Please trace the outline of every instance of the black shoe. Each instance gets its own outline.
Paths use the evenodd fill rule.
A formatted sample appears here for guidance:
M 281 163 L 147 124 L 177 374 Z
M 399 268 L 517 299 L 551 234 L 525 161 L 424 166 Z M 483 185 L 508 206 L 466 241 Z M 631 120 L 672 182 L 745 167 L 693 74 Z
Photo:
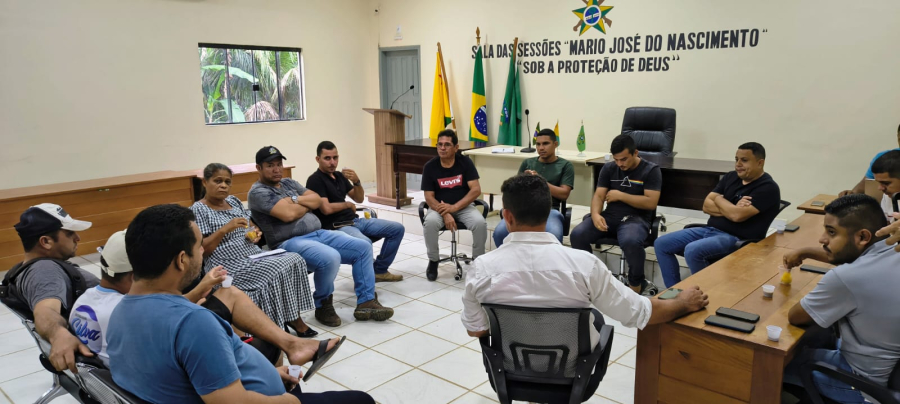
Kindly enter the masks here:
M 289 323 L 284 323 L 284 330 L 289 334 L 291 333 L 290 330 L 293 330 L 296 335 L 300 338 L 311 338 L 319 334 L 318 332 L 307 325 L 307 330 L 303 332 L 299 332 L 294 326 Z
M 428 280 L 431 281 L 435 281 L 437 278 L 439 261 L 429 261 L 428 266 L 426 270 L 426 275 Z

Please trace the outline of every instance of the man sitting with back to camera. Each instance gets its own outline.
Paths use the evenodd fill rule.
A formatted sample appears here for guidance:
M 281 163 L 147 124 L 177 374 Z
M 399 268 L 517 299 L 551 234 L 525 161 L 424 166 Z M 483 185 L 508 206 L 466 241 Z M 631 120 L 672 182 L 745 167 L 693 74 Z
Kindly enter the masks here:
M 798 354 L 785 370 L 785 382 L 801 386 L 798 367 L 808 361 L 821 361 L 885 386 L 900 357 L 900 310 L 900 294 L 895 290 L 900 281 L 900 255 L 893 251 L 893 245 L 884 243 L 888 231 L 879 237 L 879 231 L 888 224 L 878 202 L 866 194 L 851 194 L 837 199 L 825 207 L 824 230 L 819 240 L 823 248 L 789 251 L 784 257 L 785 267 L 797 267 L 807 258 L 838 265 L 823 276 L 814 289 L 790 309 L 788 317 L 791 324 L 797 326 L 817 325 L 827 330 L 837 323 L 841 336 L 833 346 L 812 346 Z M 842 403 L 867 403 L 858 389 L 815 371 L 812 378 L 823 396 Z
M 126 252 L 133 271 L 134 281 L 128 293 L 114 309 L 109 320 L 107 341 L 111 375 L 116 384 L 145 400 L 156 403 L 316 403 L 374 403 L 367 394 L 354 391 L 332 392 L 314 394 L 301 392 L 294 388 L 299 379 L 289 375 L 287 366 L 276 368 L 259 352 L 240 340 L 227 322 L 209 310 L 193 303 L 181 295 L 181 290 L 199 276 L 203 259 L 202 236 L 192 210 L 176 205 L 158 205 L 146 209 L 138 214 L 130 224 L 125 235 Z M 334 352 L 320 349 L 308 372 L 315 372 Z M 268 321 L 273 328 L 278 328 L 257 308 L 255 321 Z
M 519 175 L 505 180 L 501 187 L 504 210 L 503 215 L 511 232 L 503 246 L 476 259 L 466 278 L 461 319 L 470 336 L 481 338 L 489 334 L 489 321 L 480 304 L 486 303 L 528 307 L 563 308 L 595 308 L 592 316 L 595 328 L 590 330 L 592 347 L 599 342 L 599 330 L 603 323 L 602 313 L 629 327 L 643 329 L 646 325 L 668 322 L 685 314 L 699 310 L 708 305 L 708 297 L 697 287 L 687 287 L 673 299 L 663 300 L 641 296 L 615 279 L 600 259 L 591 253 L 565 247 L 552 235 L 543 230 L 549 213 L 551 196 L 546 180 L 538 176 Z
M 662 182 L 661 171 L 657 164 L 640 158 L 635 142 L 631 136 L 623 134 L 616 137 L 612 142 L 610 148 L 615 164 L 605 164 L 600 172 L 596 189 L 591 202 L 591 211 L 572 232 L 570 239 L 573 248 L 592 253 L 592 244 L 602 238 L 614 235 L 618 242 L 628 266 L 628 286 L 637 293 L 649 296 L 655 295 L 659 289 L 645 278 L 644 266 L 646 255 L 644 242 L 649 236 L 653 216 L 658 204 Z
M 80 239 L 77 232 L 89 229 L 92 223 L 73 219 L 60 205 L 45 203 L 28 208 L 22 215 L 15 228 L 22 242 L 25 252 L 25 260 L 8 271 L 3 281 L 7 288 L 8 296 L 3 298 L 3 303 L 33 316 L 37 332 L 51 344 L 49 361 L 57 371 L 67 370 L 77 374 L 75 354 L 94 356 L 89 348 L 69 331 L 67 319 L 76 299 L 88 288 L 98 285 L 99 281 L 96 276 L 69 262 L 75 255 Z

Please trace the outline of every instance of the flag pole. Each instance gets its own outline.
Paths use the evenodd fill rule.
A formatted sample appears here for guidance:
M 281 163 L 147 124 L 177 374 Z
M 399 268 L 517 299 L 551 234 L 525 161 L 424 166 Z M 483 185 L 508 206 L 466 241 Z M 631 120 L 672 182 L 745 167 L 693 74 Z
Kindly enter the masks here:
M 437 42 L 438 54 L 441 66 L 440 67 L 442 72 L 442 76 L 447 89 L 449 94 L 449 87 L 450 89 L 449 81 L 446 70 L 444 66 L 444 61 L 443 59 L 441 46 L 440 42 Z M 456 130 L 455 116 L 453 118 L 453 109 L 451 104 L 450 108 L 451 112 L 451 124 L 454 131 Z

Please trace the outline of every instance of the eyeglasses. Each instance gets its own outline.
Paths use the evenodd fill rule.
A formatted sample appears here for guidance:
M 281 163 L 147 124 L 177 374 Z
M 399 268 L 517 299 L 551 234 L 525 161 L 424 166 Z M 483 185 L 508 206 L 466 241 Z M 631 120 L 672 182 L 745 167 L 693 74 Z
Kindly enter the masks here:
M 437 148 L 451 148 L 455 145 L 451 143 L 438 143 L 437 146 Z

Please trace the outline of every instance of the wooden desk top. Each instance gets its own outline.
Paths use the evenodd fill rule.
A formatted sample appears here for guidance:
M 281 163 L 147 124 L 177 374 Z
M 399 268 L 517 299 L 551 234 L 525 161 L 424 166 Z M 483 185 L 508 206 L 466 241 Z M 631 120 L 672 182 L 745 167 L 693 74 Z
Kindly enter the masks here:
M 387 142 L 386 145 L 408 146 L 425 148 L 426 149 L 432 149 L 437 150 L 433 140 L 429 138 L 420 139 L 408 140 L 400 142 Z M 459 151 L 462 151 L 480 148 L 475 145 L 476 142 L 460 139 L 458 144 L 459 146 Z M 489 144 L 485 147 L 493 145 Z
M 774 233 L 756 244 L 771 247 L 778 247 L 792 249 L 799 249 L 809 247 L 820 248 L 821 244 L 818 242 L 824 230 L 824 215 L 809 213 L 805 213 L 790 223 L 800 227 L 796 232 L 785 232 L 782 234 Z
M 797 207 L 798 210 L 802 210 L 809 213 L 814 213 L 824 215 L 824 207 L 828 204 L 839 197 L 837 195 L 819 194 L 813 198 L 803 203 Z M 821 206 L 813 206 L 810 204 L 814 201 L 821 201 L 825 204 Z
M 685 158 L 669 156 L 655 155 L 639 155 L 641 158 L 646 159 L 659 165 L 661 169 L 670 169 L 684 171 L 693 171 L 713 173 L 717 173 L 723 175 L 734 170 L 734 163 L 730 161 Z M 603 157 L 586 161 L 588 165 L 603 165 L 607 163 Z
M 87 180 L 10 189 L 0 190 L 0 201 L 39 196 L 47 196 L 61 194 L 74 191 L 89 189 L 98 189 L 126 185 L 132 185 L 162 180 L 189 177 L 194 175 L 183 171 L 159 171 L 156 172 L 119 176 Z
M 538 157 L 538 153 L 519 153 L 523 146 L 495 145 L 491 146 L 472 150 L 466 150 L 463 154 L 468 155 L 485 156 L 489 155 L 499 158 L 505 158 L 522 160 L 534 157 Z M 578 156 L 579 152 L 576 150 L 568 150 L 556 149 L 556 155 L 565 159 L 574 164 L 583 165 L 587 165 L 588 160 L 597 159 L 603 160 L 604 153 L 598 152 L 585 151 L 583 156 Z M 514 148 L 515 153 L 493 153 L 492 150 L 496 147 Z

